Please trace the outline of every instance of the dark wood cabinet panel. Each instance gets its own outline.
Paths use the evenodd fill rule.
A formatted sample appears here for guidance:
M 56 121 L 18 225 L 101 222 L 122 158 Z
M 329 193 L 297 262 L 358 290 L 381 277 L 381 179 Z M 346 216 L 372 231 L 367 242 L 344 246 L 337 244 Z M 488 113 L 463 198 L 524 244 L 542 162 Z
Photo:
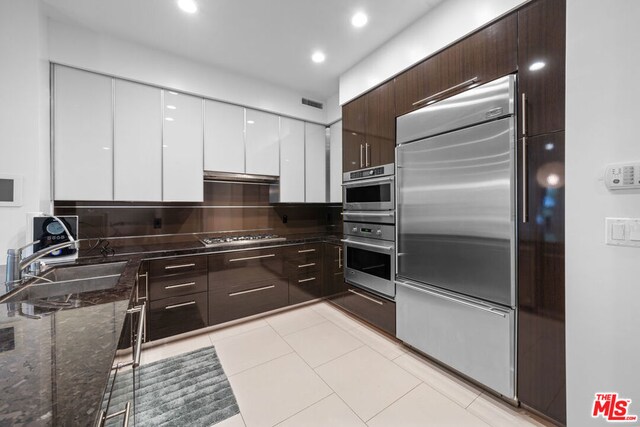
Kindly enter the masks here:
M 206 271 L 207 267 L 207 256 L 187 256 L 185 257 L 178 257 L 153 260 L 149 261 L 149 273 L 150 277 L 155 277 L 196 272 L 197 271 Z
M 209 300 L 209 324 L 213 325 L 265 312 L 287 306 L 288 302 L 288 288 L 289 282 L 286 277 L 277 277 L 273 276 L 266 280 L 249 283 L 245 282 L 241 283 L 230 281 L 212 281 L 210 275 Z
M 396 334 L 396 307 L 395 302 L 385 299 L 359 288 L 348 285 L 346 292 L 334 297 L 330 301 L 352 313 L 358 317 L 377 327 L 393 336 Z
M 393 80 L 382 85 L 365 95 L 366 104 L 365 125 L 366 123 L 365 136 L 365 167 L 373 167 L 395 162 L 395 86 Z
M 342 140 L 343 148 L 343 172 L 360 169 L 364 167 L 365 122 L 366 106 L 366 101 L 364 95 L 354 100 L 343 106 L 342 110 L 343 128 L 343 136 Z
M 322 297 L 322 291 L 323 277 L 322 270 L 317 270 L 315 271 L 311 271 L 290 277 L 289 280 L 289 304 L 292 305 L 308 301 Z
M 148 334 L 150 340 L 155 340 L 202 328 L 208 326 L 208 309 L 207 292 L 200 293 L 177 297 L 173 297 L 151 302 L 148 309 Z
M 325 244 L 324 261 L 325 268 L 323 296 L 332 297 L 336 295 L 345 293 L 348 288 L 347 284 L 344 282 L 343 253 L 343 249 L 342 245 L 328 244 Z
M 355 170 L 367 167 L 372 167 L 395 162 L 395 82 L 392 80 L 378 87 L 343 106 L 342 112 L 343 120 L 343 172 Z
M 322 297 L 323 279 L 323 270 L 322 243 L 313 243 L 288 247 L 285 251 L 285 267 L 288 273 L 289 283 L 289 304 L 293 305 Z
M 149 281 L 149 296 L 151 301 L 156 301 L 165 298 L 185 295 L 207 291 L 207 275 L 206 270 L 201 272 L 155 277 L 151 277 Z
M 526 6 L 518 12 L 518 46 L 519 92 L 520 116 L 524 115 L 526 122 L 526 135 L 533 136 L 563 130 L 565 119 L 565 62 L 566 30 L 566 0 L 538 0 Z M 519 135 L 523 135 L 522 120 L 519 120 Z M 526 106 L 522 109 L 522 95 L 524 95 Z
M 564 424 L 566 420 L 565 367 L 565 240 L 564 132 L 559 132 L 526 139 L 526 169 L 522 170 L 523 146 L 521 139 L 519 146 L 519 169 L 525 175 L 520 177 L 519 199 L 520 219 L 518 230 L 518 306 L 519 310 L 518 333 L 518 396 L 523 404 Z M 523 177 L 526 193 L 522 191 Z M 523 197 L 526 202 L 523 213 Z M 526 222 L 521 221 L 527 216 Z
M 459 93 L 473 84 L 470 80 L 475 78 L 475 83 L 481 84 L 517 71 L 517 14 L 511 14 L 445 49 L 396 77 L 395 103 L 398 116 L 425 106 L 429 98 L 437 100 Z M 444 91 L 440 96 L 433 96 Z
M 278 279 L 286 276 L 283 259 L 282 248 L 273 248 L 232 252 L 210 255 L 209 258 L 209 285 L 211 289 L 231 283 L 235 284 L 252 283 L 264 281 L 271 279 Z

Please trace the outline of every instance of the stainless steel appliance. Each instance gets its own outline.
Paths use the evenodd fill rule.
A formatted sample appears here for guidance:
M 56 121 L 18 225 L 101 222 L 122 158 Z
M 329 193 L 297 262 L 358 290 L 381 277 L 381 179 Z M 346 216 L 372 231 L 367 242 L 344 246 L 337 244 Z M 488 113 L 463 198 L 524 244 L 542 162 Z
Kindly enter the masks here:
M 215 247 L 228 244 L 237 245 L 241 245 L 251 243 L 258 241 L 270 242 L 285 241 L 286 237 L 279 237 L 278 235 L 270 234 L 260 234 L 258 235 L 230 236 L 227 237 L 223 236 L 208 237 L 200 239 L 205 247 Z
M 515 78 L 512 74 L 397 118 L 398 193 L 397 198 L 398 255 L 397 290 L 397 334 L 400 339 L 449 366 L 509 398 L 515 398 L 515 263 L 516 259 L 515 192 L 515 119 L 514 115 Z
M 395 298 L 395 265 L 396 261 L 395 250 L 395 226 L 388 224 L 366 223 L 344 221 L 344 240 L 344 275 L 347 282 L 366 289 L 391 299 Z
M 345 211 L 391 211 L 395 210 L 395 172 L 394 164 L 387 164 L 387 165 L 345 173 L 343 175 L 343 207 Z

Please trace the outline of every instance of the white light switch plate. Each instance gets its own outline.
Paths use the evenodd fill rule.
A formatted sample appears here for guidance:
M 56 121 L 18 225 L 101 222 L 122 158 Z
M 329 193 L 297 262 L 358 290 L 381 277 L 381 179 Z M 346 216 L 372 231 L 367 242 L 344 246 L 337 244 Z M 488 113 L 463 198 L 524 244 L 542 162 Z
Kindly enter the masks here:
M 607 245 L 634 247 L 640 248 L 640 218 L 605 218 L 605 240 Z

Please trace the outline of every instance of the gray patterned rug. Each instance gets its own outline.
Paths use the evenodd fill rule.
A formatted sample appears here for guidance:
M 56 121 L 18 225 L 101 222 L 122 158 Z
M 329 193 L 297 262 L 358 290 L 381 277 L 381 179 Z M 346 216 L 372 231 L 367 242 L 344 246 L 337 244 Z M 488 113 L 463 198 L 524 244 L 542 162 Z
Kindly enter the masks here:
M 200 349 L 139 367 L 139 383 L 136 391 L 135 426 L 210 426 L 239 413 L 239 409 L 231 387 L 218 358 L 214 346 Z M 126 371 L 118 374 L 111 399 L 109 414 L 122 409 L 131 396 L 133 380 L 131 373 Z M 122 425 L 122 417 L 109 420 L 108 425 Z

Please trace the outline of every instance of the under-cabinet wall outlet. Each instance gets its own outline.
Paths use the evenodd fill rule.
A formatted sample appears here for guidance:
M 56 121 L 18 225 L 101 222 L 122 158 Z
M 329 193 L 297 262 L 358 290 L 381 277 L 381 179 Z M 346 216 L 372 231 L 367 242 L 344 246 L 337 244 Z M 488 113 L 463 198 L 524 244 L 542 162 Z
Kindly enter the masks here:
M 607 245 L 621 246 L 636 247 L 640 248 L 640 218 L 605 218 L 605 241 Z

